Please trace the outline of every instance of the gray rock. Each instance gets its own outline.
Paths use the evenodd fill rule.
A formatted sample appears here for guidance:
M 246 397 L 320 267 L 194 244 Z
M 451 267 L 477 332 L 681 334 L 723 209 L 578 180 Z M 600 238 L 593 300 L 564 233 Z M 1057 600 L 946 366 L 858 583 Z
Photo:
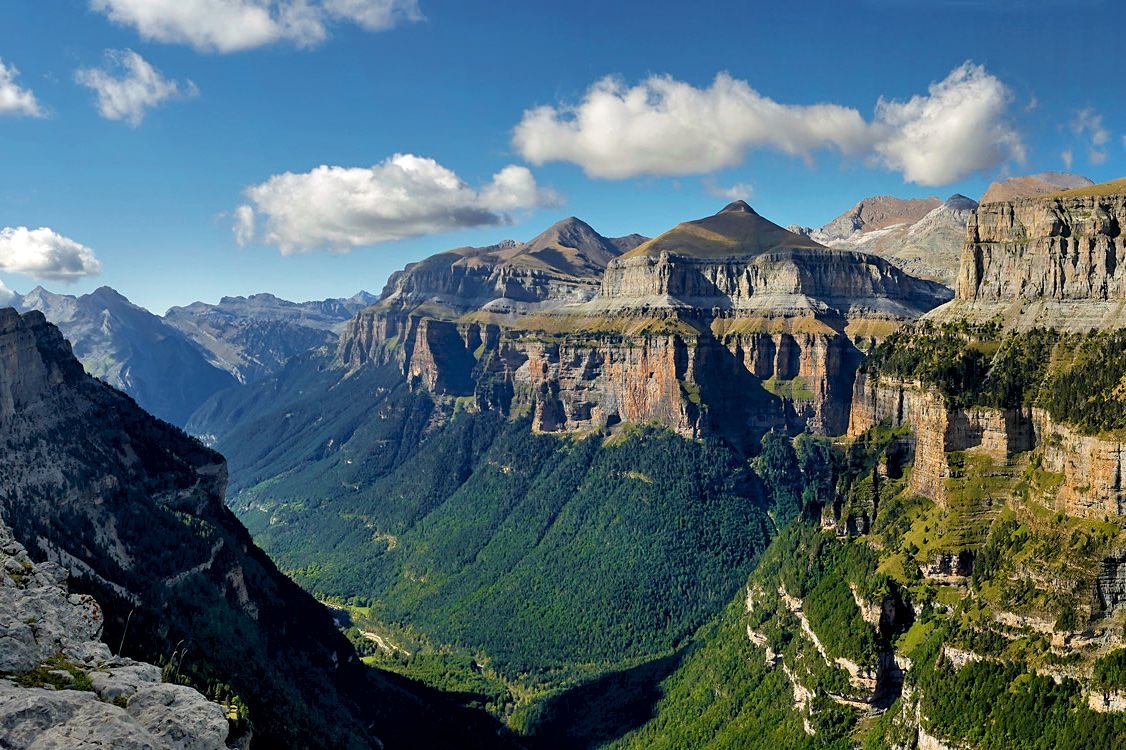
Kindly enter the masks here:
M 103 622 L 100 607 L 92 597 L 67 593 L 65 570 L 55 563 L 34 564 L 0 520 L 0 578 L 7 582 L 0 586 L 0 673 L 25 673 L 51 662 L 49 674 L 64 684 L 76 681 L 70 668 L 87 670 L 95 692 L 20 687 L 12 681 L 0 679 L 0 747 L 4 750 L 94 750 L 218 750 L 225 747 L 228 725 L 224 710 L 187 686 L 161 684 L 161 670 L 156 666 L 113 656 L 108 646 L 99 640 Z M 50 660 L 60 654 L 73 666 L 63 669 Z M 129 699 L 128 710 L 113 702 L 121 698 Z
M 185 686 L 160 683 L 142 686 L 129 701 L 127 708 L 128 713 L 151 734 L 164 743 L 165 747 L 181 750 L 222 750 L 228 733 L 228 724 L 225 713 L 221 707 L 207 700 L 196 691 Z
M 132 696 L 143 686 L 161 682 L 161 670 L 153 665 L 136 662 L 128 665 L 91 673 L 90 677 L 95 692 L 103 701 L 111 702 L 120 697 L 128 698 Z

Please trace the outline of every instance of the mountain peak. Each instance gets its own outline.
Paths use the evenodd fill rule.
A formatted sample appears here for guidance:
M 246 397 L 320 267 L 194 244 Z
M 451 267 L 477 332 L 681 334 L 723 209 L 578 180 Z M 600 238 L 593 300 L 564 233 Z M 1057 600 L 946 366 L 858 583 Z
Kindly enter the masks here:
M 791 232 L 760 215 L 741 199 L 730 204 L 717 214 L 693 221 L 685 222 L 628 252 L 624 257 L 645 256 L 657 256 L 664 252 L 701 258 L 753 256 L 773 250 L 803 248 L 807 249 L 824 248 L 821 244 L 807 237 Z
M 737 200 L 728 204 L 719 212 L 720 214 L 733 213 L 745 213 L 755 215 L 757 215 L 753 208 L 748 203 L 743 200 Z
M 525 246 L 531 249 L 539 248 L 548 245 L 561 245 L 581 249 L 588 245 L 604 245 L 606 240 L 587 223 L 576 217 L 570 216 L 555 223 L 546 230 L 528 242 Z
M 978 204 L 975 200 L 961 194 L 955 193 L 945 200 L 943 205 L 947 208 L 954 210 L 972 210 L 976 208 Z

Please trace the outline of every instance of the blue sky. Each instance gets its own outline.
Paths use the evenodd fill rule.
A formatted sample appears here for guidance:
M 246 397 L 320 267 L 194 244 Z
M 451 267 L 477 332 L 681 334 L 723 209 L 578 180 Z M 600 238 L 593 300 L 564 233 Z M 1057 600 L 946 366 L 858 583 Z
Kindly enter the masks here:
M 994 178 L 1067 167 L 1098 181 L 1122 177 L 1126 145 L 1126 61 L 1118 42 L 1126 11 L 1119 2 L 902 1 L 750 3 L 714 2 L 540 2 L 417 0 L 3 0 L 0 14 L 0 282 L 21 293 L 40 283 L 55 291 L 81 293 L 107 283 L 154 312 L 198 299 L 269 291 L 294 300 L 350 295 L 362 287 L 378 293 L 391 270 L 443 248 L 529 238 L 559 218 L 577 214 L 603 234 L 658 233 L 682 221 L 713 213 L 736 194 L 777 223 L 823 224 L 866 195 L 980 195 Z

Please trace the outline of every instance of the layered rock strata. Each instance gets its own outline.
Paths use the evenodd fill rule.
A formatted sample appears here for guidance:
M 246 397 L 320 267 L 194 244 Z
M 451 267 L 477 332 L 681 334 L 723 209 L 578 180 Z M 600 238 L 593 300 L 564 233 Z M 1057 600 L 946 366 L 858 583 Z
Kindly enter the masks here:
M 473 398 L 477 407 L 530 412 L 535 429 L 548 432 L 598 429 L 621 422 L 658 422 L 688 436 L 755 434 L 774 427 L 838 434 L 846 429 L 853 374 L 866 345 L 947 298 L 942 286 L 912 278 L 879 258 L 853 251 L 834 251 L 765 220 L 740 201 L 712 217 L 687 223 L 617 256 L 608 251 L 621 242 L 574 232 L 573 219 L 548 231 L 557 252 L 605 261 L 604 272 L 569 276 L 566 288 L 522 283 L 519 306 L 514 292 L 497 298 L 498 267 L 472 259 L 506 252 L 504 267 L 531 267 L 529 256 L 542 240 L 508 248 L 438 255 L 394 276 L 380 302 L 355 318 L 342 338 L 337 360 L 345 369 L 394 363 L 412 383 L 435 393 Z M 556 268 L 553 283 L 564 283 Z
M 1079 190 L 1037 198 L 983 204 L 968 224 L 954 301 L 927 316 L 936 320 L 971 319 L 977 321 L 997 321 L 1010 328 L 1053 327 L 1065 330 L 1085 330 L 1126 326 L 1126 247 L 1121 231 L 1126 218 L 1126 193 L 1099 194 L 1094 190 Z

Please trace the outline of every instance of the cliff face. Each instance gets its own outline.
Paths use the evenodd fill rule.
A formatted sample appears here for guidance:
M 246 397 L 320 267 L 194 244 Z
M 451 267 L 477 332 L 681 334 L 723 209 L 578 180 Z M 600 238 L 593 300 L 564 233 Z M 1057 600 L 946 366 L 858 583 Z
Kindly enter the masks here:
M 1123 310 L 1126 299 L 1126 251 L 1121 230 L 1126 217 L 1126 194 L 1098 194 L 1080 190 L 1047 197 L 983 204 L 968 225 L 954 301 L 931 315 L 936 320 L 963 318 L 982 321 L 999 317 L 1010 327 L 1026 328 L 1040 326 L 1072 330 L 1116 327 L 1126 323 Z
M 687 436 L 722 433 L 736 438 L 775 427 L 838 434 L 846 430 L 853 375 L 863 346 L 945 299 L 943 287 L 907 276 L 881 259 L 860 252 L 831 250 L 768 222 L 740 201 L 714 216 L 680 226 L 619 256 L 610 252 L 612 241 L 580 234 L 570 255 L 605 262 L 604 273 L 561 276 L 558 271 L 528 270 L 541 263 L 529 249 L 544 245 L 544 240 L 482 253 L 455 251 L 416 264 L 392 279 L 382 301 L 354 318 L 339 345 L 338 362 L 346 368 L 395 363 L 410 381 L 434 393 L 473 398 L 476 407 L 531 412 L 535 429 L 548 432 L 600 429 L 621 422 L 659 422 Z M 544 234 L 557 249 L 571 229 L 589 227 L 570 219 Z M 519 291 L 496 297 L 502 270 L 522 279 Z M 485 261 L 507 253 L 501 267 Z

